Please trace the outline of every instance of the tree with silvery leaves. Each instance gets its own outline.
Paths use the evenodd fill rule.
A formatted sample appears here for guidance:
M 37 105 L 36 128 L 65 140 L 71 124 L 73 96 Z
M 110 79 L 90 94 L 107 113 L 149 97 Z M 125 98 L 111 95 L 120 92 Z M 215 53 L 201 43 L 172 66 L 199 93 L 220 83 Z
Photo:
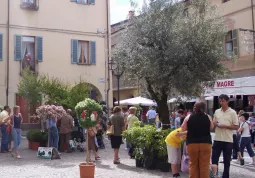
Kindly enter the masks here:
M 221 60 L 225 58 L 224 53 L 224 39 L 226 32 L 223 18 L 220 17 L 217 7 L 209 3 L 208 0 L 192 0 L 185 3 L 181 3 L 175 0 L 157 0 L 155 1 L 150 1 L 149 5 L 144 5 L 139 16 L 131 18 L 129 23 L 122 32 L 122 38 L 119 43 L 112 52 L 112 59 L 125 68 L 125 73 L 138 77 L 152 98 L 157 102 L 161 121 L 165 124 L 169 124 L 169 115 L 167 103 L 168 98 L 177 93 L 186 96 L 199 96 L 203 90 L 201 84 L 207 81 L 214 81 L 226 74 L 227 69 L 222 65 Z

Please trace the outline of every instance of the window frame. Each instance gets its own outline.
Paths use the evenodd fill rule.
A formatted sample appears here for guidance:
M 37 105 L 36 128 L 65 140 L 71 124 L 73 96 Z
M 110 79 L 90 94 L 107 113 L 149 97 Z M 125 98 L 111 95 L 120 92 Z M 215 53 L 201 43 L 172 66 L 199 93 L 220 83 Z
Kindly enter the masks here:
M 39 0 L 20 0 L 20 8 L 30 10 L 38 10 L 39 8 Z M 32 3 L 29 1 L 34 1 Z
M 82 40 L 78 40 L 78 44 L 77 48 L 79 48 L 79 45 L 82 45 L 83 48 L 84 46 L 84 44 L 87 43 L 87 59 L 88 59 L 86 63 L 80 63 L 80 55 L 79 57 L 77 53 L 77 66 L 78 65 L 91 65 L 90 62 L 91 58 L 90 60 L 90 41 Z M 78 54 L 80 52 L 77 51 Z M 83 43 L 83 46 L 82 44 L 79 43 Z M 81 53 L 82 55 L 82 50 Z M 84 53 L 83 54 L 84 56 Z
M 226 3 L 230 1 L 231 0 L 222 0 L 222 3 Z
M 230 31 L 229 30 L 225 36 L 225 53 L 228 57 L 230 55 L 229 52 L 231 51 L 227 51 L 227 44 L 231 43 L 232 48 L 231 53 L 235 52 L 234 51 L 234 47 L 233 44 L 234 46 L 233 37 L 233 30 Z M 230 35 L 230 38 L 228 38 L 228 35 Z

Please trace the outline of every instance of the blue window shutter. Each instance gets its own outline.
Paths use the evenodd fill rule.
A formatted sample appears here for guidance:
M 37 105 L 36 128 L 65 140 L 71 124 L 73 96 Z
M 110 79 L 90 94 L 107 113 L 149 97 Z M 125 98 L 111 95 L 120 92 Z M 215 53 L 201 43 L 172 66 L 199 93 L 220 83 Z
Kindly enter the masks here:
M 0 60 L 3 60 L 3 34 L 0 33 Z
M 95 0 L 90 0 L 90 4 L 95 5 Z
M 72 64 L 77 64 L 78 62 L 78 40 L 72 40 L 71 43 L 71 54 Z
M 36 37 L 36 57 L 37 61 L 42 62 L 43 60 L 43 38 L 41 37 Z
M 96 63 L 96 42 L 94 41 L 90 41 L 90 64 L 91 64 L 95 65 Z
M 15 46 L 14 57 L 16 61 L 21 61 L 22 59 L 22 36 L 20 35 L 15 35 Z

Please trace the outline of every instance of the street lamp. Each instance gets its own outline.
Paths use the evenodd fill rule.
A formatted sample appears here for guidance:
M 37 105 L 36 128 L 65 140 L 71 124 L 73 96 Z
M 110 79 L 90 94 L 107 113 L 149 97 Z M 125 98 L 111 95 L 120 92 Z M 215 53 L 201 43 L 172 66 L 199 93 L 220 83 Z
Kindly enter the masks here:
M 109 70 L 111 70 L 113 74 L 113 75 L 117 77 L 117 85 L 118 101 L 118 107 L 120 104 L 120 77 L 123 75 L 124 71 L 123 67 L 121 67 L 121 65 L 111 60 L 108 64 L 109 66 Z

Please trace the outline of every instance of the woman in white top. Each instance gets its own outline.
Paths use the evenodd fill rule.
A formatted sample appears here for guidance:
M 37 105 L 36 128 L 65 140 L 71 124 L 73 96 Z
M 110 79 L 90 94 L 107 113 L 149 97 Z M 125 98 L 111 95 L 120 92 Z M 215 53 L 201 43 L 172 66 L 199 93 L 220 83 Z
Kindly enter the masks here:
M 242 122 L 238 131 L 241 137 L 240 144 L 240 150 L 242 154 L 243 154 L 245 147 L 247 150 L 249 155 L 253 160 L 252 165 L 255 165 L 255 156 L 254 151 L 253 151 L 251 146 L 251 142 L 250 127 L 248 122 L 247 122 L 249 118 L 249 114 L 247 113 L 243 113 L 241 116 L 241 122 Z

